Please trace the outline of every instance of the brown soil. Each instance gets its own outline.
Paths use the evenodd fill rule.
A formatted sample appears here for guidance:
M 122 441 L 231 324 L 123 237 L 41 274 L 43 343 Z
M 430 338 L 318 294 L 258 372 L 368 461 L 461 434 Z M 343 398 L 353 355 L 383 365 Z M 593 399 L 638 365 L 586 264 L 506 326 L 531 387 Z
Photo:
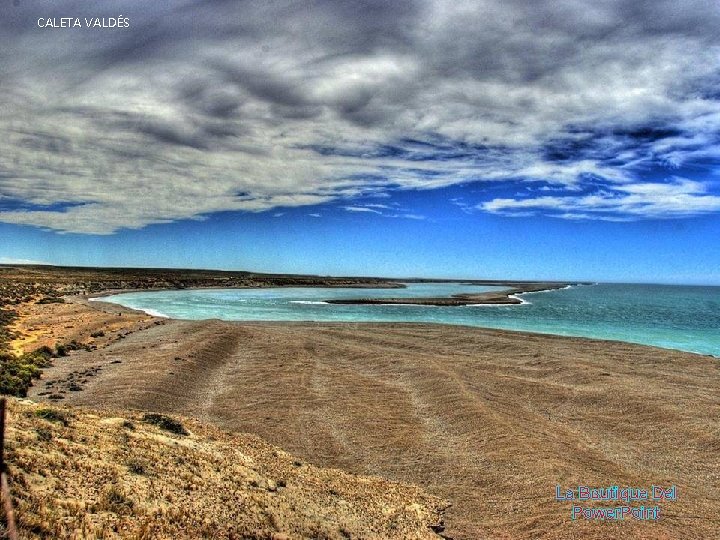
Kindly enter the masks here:
M 10 327 L 18 334 L 11 344 L 11 348 L 17 353 L 29 352 L 43 346 L 52 348 L 61 343 L 69 343 L 74 340 L 87 345 L 101 347 L 129 333 L 146 328 L 160 321 L 144 313 L 105 303 L 99 304 L 96 309 L 89 310 L 85 303 L 67 302 L 66 303 L 50 304 L 24 303 L 14 307 L 18 314 L 18 322 Z
M 62 403 L 100 408 L 151 410 L 188 416 L 237 432 L 250 432 L 312 463 L 414 484 L 453 504 L 446 514 L 447 535 L 457 539 L 500 538 L 713 538 L 720 524 L 720 362 L 708 357 L 628 344 L 448 326 L 397 324 L 288 324 L 167 321 L 116 340 L 95 352 L 78 351 L 56 362 L 30 392 L 34 400 L 62 396 Z M 570 503 L 555 501 L 555 485 L 570 488 L 580 485 L 649 487 L 653 484 L 678 486 L 679 501 L 661 504 L 663 517 L 659 523 L 635 522 L 605 523 L 570 520 Z M 55 314 L 63 305 L 46 305 L 44 324 L 55 325 Z M 88 315 L 98 308 L 86 306 Z

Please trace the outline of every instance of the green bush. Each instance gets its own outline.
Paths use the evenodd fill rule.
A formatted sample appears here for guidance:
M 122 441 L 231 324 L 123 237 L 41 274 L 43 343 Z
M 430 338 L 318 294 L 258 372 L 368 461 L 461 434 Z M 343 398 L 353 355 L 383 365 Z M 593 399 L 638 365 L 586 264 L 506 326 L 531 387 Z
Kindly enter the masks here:
M 43 346 L 32 353 L 34 354 L 39 354 L 44 356 L 49 360 L 53 355 L 53 351 L 50 347 L 46 346 Z
M 60 410 L 49 408 L 40 408 L 35 411 L 35 416 L 53 422 L 60 423 L 64 426 L 68 426 L 70 418 L 70 415 L 66 412 Z
M 60 344 L 56 345 L 54 356 L 59 357 L 63 357 L 67 356 L 69 352 L 81 349 L 89 350 L 88 346 L 77 342 L 76 340 L 72 340 L 70 343 Z
M 146 474 L 147 468 L 143 462 L 139 460 L 135 459 L 130 459 L 127 463 L 128 470 L 133 474 L 142 475 Z
M 162 414 L 152 413 L 146 413 L 142 419 L 144 422 L 155 425 L 167 431 L 180 435 L 188 435 L 188 432 L 180 422 Z
M 112 486 L 105 494 L 103 498 L 105 505 L 105 509 L 117 513 L 129 513 L 132 509 L 134 505 L 133 501 L 126 496 L 119 488 Z
M 44 297 L 37 301 L 37 304 L 46 304 L 61 303 L 65 303 L 65 300 L 61 297 Z
M 51 352 L 49 348 L 45 347 L 35 351 L 18 355 L 7 353 L 0 353 L 0 394 L 11 395 L 19 397 L 26 397 L 28 388 L 32 385 L 32 381 L 39 378 L 42 372 L 42 368 L 51 366 Z

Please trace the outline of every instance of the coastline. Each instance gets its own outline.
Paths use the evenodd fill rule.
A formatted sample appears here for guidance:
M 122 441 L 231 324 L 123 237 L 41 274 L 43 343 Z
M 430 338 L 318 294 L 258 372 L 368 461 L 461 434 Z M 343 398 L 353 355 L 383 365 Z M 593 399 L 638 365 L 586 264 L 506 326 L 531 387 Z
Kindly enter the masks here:
M 489 305 L 520 305 L 526 302 L 516 296 L 527 294 L 568 288 L 579 284 L 563 282 L 565 283 L 530 283 L 522 285 L 517 284 L 503 291 L 492 291 L 481 293 L 470 293 L 456 294 L 448 297 L 404 298 L 367 298 L 345 299 L 334 299 L 326 300 L 328 304 L 385 305 L 415 305 L 451 307 Z M 497 285 L 509 285 L 513 282 L 504 282 Z
M 222 285 L 202 286 L 176 287 L 159 287 L 116 289 L 112 289 L 102 290 L 90 293 L 77 295 L 87 299 L 95 299 L 122 294 L 141 292 L 158 292 L 176 290 L 238 290 L 259 289 L 282 288 L 314 288 L 318 287 L 327 288 L 351 288 L 356 289 L 379 288 L 395 289 L 396 288 L 405 288 L 405 285 L 401 283 L 393 284 L 390 283 L 382 285 L 357 283 L 352 285 L 348 284 L 298 285 L 268 284 L 254 285 L 242 285 L 226 286 Z
M 123 306 L 75 295 L 63 302 L 20 304 L 18 331 L 46 332 L 33 346 L 75 340 L 87 346 L 55 360 L 30 390 L 29 398 L 43 403 L 93 409 L 151 411 L 188 417 L 234 433 L 251 433 L 314 465 L 411 484 L 452 504 L 445 512 L 446 535 L 458 540 L 488 537 L 565 539 L 572 536 L 593 539 L 711 536 L 720 505 L 720 479 L 707 474 L 720 469 L 720 419 L 720 373 L 716 360 L 700 355 L 621 342 L 459 326 L 406 323 L 347 323 L 186 321 L 153 317 Z M 555 485 L 676 485 L 683 497 L 665 506 L 668 517 L 657 523 L 595 523 L 570 520 L 568 506 L 553 499 Z
M 566 339 L 591 340 L 597 342 L 617 343 L 652 348 L 662 351 L 675 352 L 720 360 L 720 356 L 702 351 L 692 350 L 615 338 L 587 336 L 542 330 L 531 330 L 437 322 L 349 322 L 339 321 L 335 322 L 304 320 L 271 321 L 259 320 L 203 319 L 189 319 L 179 318 L 151 309 L 133 308 L 117 303 L 104 301 L 99 296 L 94 298 L 76 297 L 79 301 L 85 300 L 99 306 L 105 305 L 106 309 L 112 311 L 115 307 L 131 313 L 148 316 L 164 321 L 198 322 L 213 321 L 251 325 L 262 324 L 286 324 L 290 325 L 305 324 L 323 325 L 328 324 L 353 325 L 360 324 L 408 325 L 455 326 L 462 328 L 486 330 L 522 334 L 557 337 Z M 465 307 L 474 307 L 491 308 L 511 305 L 518 306 L 531 304 L 526 300 L 519 298 L 520 302 L 512 304 L 494 303 L 466 304 Z M 443 307 L 432 304 L 412 303 L 405 304 L 397 303 L 392 305 L 415 307 Z M 559 289 L 545 289 L 536 291 L 532 291 L 520 294 L 537 294 L 551 290 Z M 332 304 L 328 301 L 309 301 L 313 304 Z M 570 285 L 560 288 L 565 289 L 580 285 Z M 305 301 L 291 301 L 291 303 L 305 303 Z
M 566 538 L 573 533 L 589 539 L 658 536 L 676 537 L 687 530 L 687 520 L 668 518 L 659 524 L 625 523 L 619 528 L 570 521 L 567 507 L 551 498 L 555 483 L 644 485 L 675 483 L 684 494 L 682 500 L 667 506 L 668 514 L 711 516 L 719 510 L 720 481 L 707 482 L 705 474 L 720 465 L 717 453 L 686 450 L 712 447 L 719 442 L 709 435 L 720 427 L 711 410 L 720 405 L 717 362 L 697 355 L 617 342 L 433 324 L 313 323 L 283 323 L 164 320 L 139 331 L 122 331 L 96 352 L 78 351 L 48 369 L 29 397 L 45 402 L 48 390 L 64 396 L 58 403 L 89 408 L 147 410 L 190 417 L 233 432 L 251 432 L 310 463 L 417 485 L 453 504 L 445 513 L 447 535 L 458 540 L 481 537 Z M 701 521 L 693 526 L 699 532 L 708 521 Z M 92 312 L 98 301 L 83 307 Z M 99 368 L 93 378 L 82 375 Z M 521 504 L 522 515 L 511 512 Z
M 317 304 L 359 305 L 396 305 L 441 306 L 445 307 L 455 306 L 510 305 L 520 305 L 530 303 L 518 297 L 521 295 L 566 289 L 576 286 L 588 285 L 584 283 L 553 283 L 530 283 L 523 285 L 515 285 L 501 291 L 491 291 L 480 293 L 463 293 L 445 297 L 369 298 L 343 299 L 331 299 L 310 302 Z M 108 290 L 82 296 L 89 300 L 93 300 L 105 297 L 136 292 L 155 292 L 173 290 L 169 288 L 151 288 L 147 289 Z M 399 283 L 397 287 L 376 287 L 372 285 L 357 285 L 347 288 L 404 288 L 405 284 Z M 228 287 L 188 287 L 181 290 L 206 290 L 219 289 L 228 290 Z M 286 288 L 285 286 L 266 286 L 262 287 L 246 286 L 244 287 L 233 287 L 229 289 Z M 516 282 L 492 282 L 497 286 L 510 285 Z M 151 310 L 139 310 L 149 314 Z M 404 283 L 416 283 L 419 281 L 408 281 Z M 309 303 L 302 301 L 295 301 L 295 303 Z M 170 318 L 167 314 L 160 316 Z

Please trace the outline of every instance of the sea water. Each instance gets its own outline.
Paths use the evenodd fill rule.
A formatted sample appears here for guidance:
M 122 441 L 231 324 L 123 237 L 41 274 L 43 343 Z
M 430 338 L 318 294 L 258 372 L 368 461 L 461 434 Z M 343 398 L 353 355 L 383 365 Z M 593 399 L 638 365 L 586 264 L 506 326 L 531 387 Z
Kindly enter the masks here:
M 256 321 L 389 322 L 420 322 L 465 325 L 625 341 L 712 355 L 720 357 L 720 287 L 619 284 L 600 284 L 520 295 L 523 305 L 482 305 L 455 307 L 408 305 L 341 305 L 324 303 L 330 299 L 367 298 L 430 297 L 499 290 L 503 287 L 484 287 L 455 283 L 410 283 L 403 289 L 312 288 L 221 289 L 156 291 L 128 293 L 107 297 L 102 299 L 152 313 L 180 319 L 212 319 Z

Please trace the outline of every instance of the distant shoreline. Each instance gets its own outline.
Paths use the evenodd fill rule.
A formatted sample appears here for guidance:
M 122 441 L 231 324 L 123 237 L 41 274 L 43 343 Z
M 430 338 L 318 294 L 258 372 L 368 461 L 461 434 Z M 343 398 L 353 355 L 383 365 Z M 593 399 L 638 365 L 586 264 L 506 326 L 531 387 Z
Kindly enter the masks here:
M 343 288 L 376 289 L 406 288 L 406 283 L 455 283 L 471 285 L 508 286 L 507 290 L 456 294 L 446 297 L 414 297 L 337 299 L 321 300 L 322 304 L 355 305 L 399 305 L 444 306 L 501 305 L 520 305 L 526 303 L 518 295 L 564 289 L 576 286 L 593 285 L 588 282 L 550 282 L 546 283 L 505 281 L 431 280 L 408 280 L 401 282 L 387 282 L 382 284 L 357 282 L 353 284 L 342 284 L 330 283 L 317 285 L 275 284 L 224 286 L 223 285 L 178 287 L 165 286 L 144 288 L 110 289 L 77 295 L 89 300 L 95 300 L 106 297 L 137 292 L 158 292 L 174 290 L 209 290 L 291 288 Z
M 590 283 L 548 283 L 526 284 L 520 285 L 514 282 L 514 287 L 501 291 L 491 291 L 480 293 L 457 294 L 445 297 L 373 298 L 341 299 L 329 299 L 316 302 L 320 304 L 331 305 L 394 305 L 447 307 L 464 306 L 521 305 L 529 303 L 518 297 L 519 295 L 565 289 L 575 286 L 588 285 Z M 76 295 L 84 300 L 122 306 L 120 303 L 101 301 L 102 298 L 136 292 L 159 292 L 171 290 L 177 290 L 172 288 L 153 288 L 151 289 L 131 289 L 107 290 L 85 295 Z M 277 286 L 211 287 L 188 287 L 180 290 L 214 290 L 285 288 L 289 286 Z M 175 317 L 150 309 L 137 309 L 139 311 L 155 317 L 172 319 Z M 354 286 L 346 286 L 346 288 L 405 288 L 405 284 L 400 282 L 398 287 L 382 287 L 371 285 L 358 284 Z M 507 282 L 496 282 L 494 286 L 512 285 Z M 318 286 L 313 288 L 336 288 L 339 286 Z M 447 283 L 445 282 L 422 281 L 422 283 Z M 477 283 L 462 281 L 471 286 Z M 415 281 L 407 281 L 406 283 L 418 283 Z
M 346 299 L 336 299 L 326 300 L 328 304 L 363 305 L 369 304 L 390 305 L 416 305 L 449 307 L 475 305 L 519 305 L 525 303 L 518 295 L 529 293 L 542 292 L 567 288 L 571 286 L 583 285 L 586 283 L 554 283 L 520 284 L 515 284 L 505 291 L 491 291 L 480 293 L 457 294 L 447 297 L 405 298 L 368 298 Z M 512 285 L 507 283 L 497 285 Z

